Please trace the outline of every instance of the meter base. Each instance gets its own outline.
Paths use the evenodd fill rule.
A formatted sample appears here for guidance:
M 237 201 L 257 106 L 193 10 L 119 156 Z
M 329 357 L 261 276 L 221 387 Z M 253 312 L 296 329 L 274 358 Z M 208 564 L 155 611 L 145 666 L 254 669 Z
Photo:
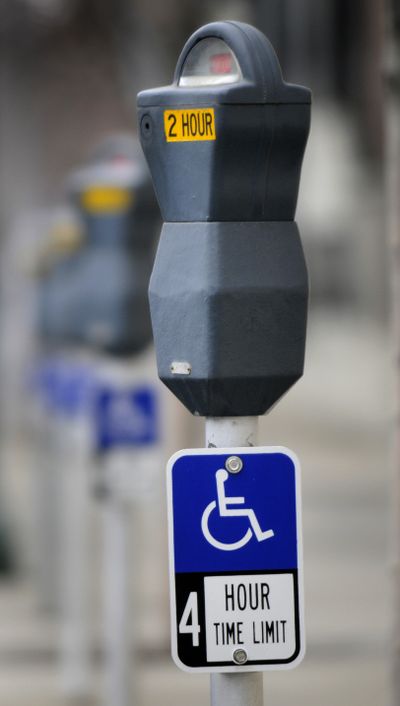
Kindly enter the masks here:
M 164 223 L 150 286 L 150 305 L 160 378 L 182 403 L 194 414 L 207 417 L 261 415 L 273 406 L 303 374 L 308 296 L 307 271 L 297 226 L 293 221 L 281 222 L 222 222 Z

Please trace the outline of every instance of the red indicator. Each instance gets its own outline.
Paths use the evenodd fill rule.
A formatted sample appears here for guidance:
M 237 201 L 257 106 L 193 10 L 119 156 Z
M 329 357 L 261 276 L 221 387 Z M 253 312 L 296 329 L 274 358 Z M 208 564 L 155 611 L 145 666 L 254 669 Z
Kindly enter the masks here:
M 210 57 L 210 68 L 212 74 L 227 74 L 232 73 L 232 55 L 229 53 L 219 53 L 214 55 Z
M 111 162 L 114 164 L 128 164 L 132 161 L 129 158 L 124 155 L 116 155 L 112 158 Z

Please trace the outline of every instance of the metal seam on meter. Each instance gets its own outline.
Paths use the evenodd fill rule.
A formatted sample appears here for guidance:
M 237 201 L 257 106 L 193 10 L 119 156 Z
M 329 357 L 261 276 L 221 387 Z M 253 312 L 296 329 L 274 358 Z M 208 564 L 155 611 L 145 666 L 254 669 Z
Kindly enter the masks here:
M 216 139 L 215 120 L 214 108 L 168 110 L 164 110 L 164 129 L 167 142 L 203 141 Z

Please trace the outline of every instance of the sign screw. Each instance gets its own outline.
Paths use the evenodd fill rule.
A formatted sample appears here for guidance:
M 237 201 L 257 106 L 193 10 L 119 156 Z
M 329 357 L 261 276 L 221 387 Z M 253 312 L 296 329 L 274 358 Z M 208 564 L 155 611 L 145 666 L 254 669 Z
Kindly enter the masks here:
M 237 456 L 230 456 L 226 461 L 225 466 L 228 471 L 235 474 L 240 472 L 241 471 L 243 467 L 243 463 L 241 459 Z
M 233 652 L 233 660 L 236 664 L 241 665 L 245 664 L 246 663 L 248 658 L 247 653 L 244 649 L 241 648 L 237 649 Z

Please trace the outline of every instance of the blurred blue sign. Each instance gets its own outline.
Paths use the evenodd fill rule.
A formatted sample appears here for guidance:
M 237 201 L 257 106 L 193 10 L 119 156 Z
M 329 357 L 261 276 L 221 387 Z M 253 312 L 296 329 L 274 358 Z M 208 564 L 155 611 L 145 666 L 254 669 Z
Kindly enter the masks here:
M 128 447 L 149 446 L 155 444 L 159 437 L 159 426 L 157 396 L 154 387 L 143 385 L 127 388 L 120 388 L 109 385 L 100 385 L 95 396 L 95 403 L 94 407 L 96 444 L 98 450 L 103 451 L 116 447 Z
M 90 401 L 93 388 L 93 372 L 89 366 L 67 358 L 56 357 L 43 359 L 36 368 L 33 379 L 33 385 L 41 397 L 45 407 L 49 413 L 56 412 L 69 416 L 73 416 L 89 410 Z

